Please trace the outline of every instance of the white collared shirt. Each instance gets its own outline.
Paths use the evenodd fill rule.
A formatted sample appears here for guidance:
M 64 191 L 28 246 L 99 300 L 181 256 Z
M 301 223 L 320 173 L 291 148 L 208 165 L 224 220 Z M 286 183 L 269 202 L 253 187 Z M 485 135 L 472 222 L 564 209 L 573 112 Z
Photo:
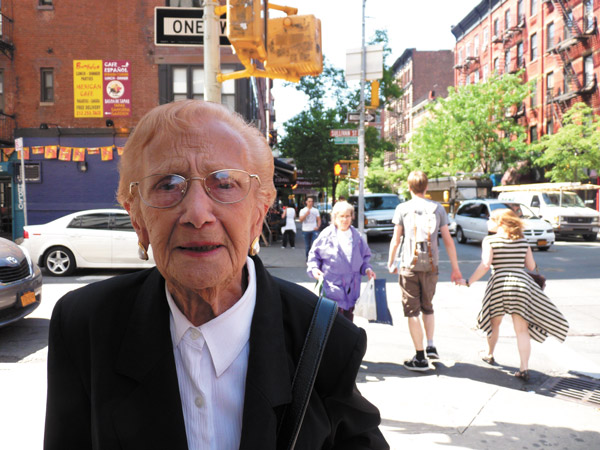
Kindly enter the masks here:
M 337 235 L 338 241 L 343 252 L 349 262 L 353 261 L 352 260 L 352 244 L 353 246 L 352 232 L 350 228 L 342 232 L 338 227 L 337 231 Z
M 208 449 L 219 450 L 236 450 L 240 446 L 246 375 L 248 364 L 250 328 L 256 301 L 256 275 L 253 261 L 247 257 L 248 286 L 241 298 L 228 310 L 201 326 L 194 327 L 176 305 L 165 284 L 166 295 L 170 309 L 170 326 L 180 394 L 182 403 L 188 446 L 190 450 Z

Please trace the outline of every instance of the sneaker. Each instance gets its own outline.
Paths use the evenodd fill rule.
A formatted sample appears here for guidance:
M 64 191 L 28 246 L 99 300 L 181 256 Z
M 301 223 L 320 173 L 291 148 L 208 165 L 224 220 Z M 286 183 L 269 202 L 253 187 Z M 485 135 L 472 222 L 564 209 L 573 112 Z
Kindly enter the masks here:
M 414 371 L 425 371 L 429 370 L 429 363 L 426 359 L 422 360 L 417 360 L 416 355 L 410 360 L 408 360 L 404 362 L 404 367 L 409 370 Z
M 284 249 L 287 247 L 283 246 L 280 248 Z
M 437 351 L 436 347 L 432 346 L 428 346 L 427 348 L 426 346 L 426 356 L 431 359 L 439 359 L 439 355 Z

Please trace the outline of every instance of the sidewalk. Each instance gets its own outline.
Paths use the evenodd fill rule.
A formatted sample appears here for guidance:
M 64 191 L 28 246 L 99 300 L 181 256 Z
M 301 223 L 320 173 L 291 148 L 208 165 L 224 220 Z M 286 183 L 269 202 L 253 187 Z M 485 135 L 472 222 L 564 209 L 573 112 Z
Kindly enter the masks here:
M 553 353 L 565 345 L 548 341 L 542 345 L 533 342 L 531 359 L 532 379 L 526 385 L 511 375 L 518 367 L 518 358 L 510 319 L 504 319 L 496 354 L 499 365 L 489 366 L 479 359 L 478 352 L 485 344 L 485 339 L 472 328 L 478 309 L 479 301 L 467 299 L 465 293 L 477 299 L 481 293 L 474 288 L 468 292 L 447 282 L 439 282 L 436 297 L 436 343 L 442 359 L 428 372 L 416 373 L 406 370 L 402 364 L 414 351 L 403 315 L 398 284 L 387 281 L 388 304 L 394 320 L 394 326 L 369 323 L 360 317 L 354 322 L 368 332 L 369 345 L 357 381 L 360 391 L 381 410 L 382 429 L 392 449 L 515 449 L 554 448 L 574 450 L 600 449 L 600 393 L 594 403 L 569 400 L 552 394 L 552 385 L 562 379 L 594 383 L 600 381 L 600 367 L 592 363 L 574 369 L 568 360 L 562 366 L 553 360 Z M 279 241 L 272 246 L 261 248 L 260 256 L 267 268 L 305 268 L 305 258 L 302 236 L 298 233 L 296 250 L 282 249 Z M 308 280 L 299 284 L 311 289 L 313 284 Z

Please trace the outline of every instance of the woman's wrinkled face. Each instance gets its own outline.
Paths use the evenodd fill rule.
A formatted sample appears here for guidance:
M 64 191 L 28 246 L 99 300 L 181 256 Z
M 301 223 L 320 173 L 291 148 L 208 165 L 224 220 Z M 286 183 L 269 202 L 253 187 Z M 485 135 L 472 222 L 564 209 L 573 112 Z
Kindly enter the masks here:
M 222 204 L 208 196 L 201 180 L 189 181 L 186 195 L 179 204 L 167 209 L 157 209 L 144 204 L 136 193 L 133 221 L 142 243 L 151 245 L 157 268 L 169 283 L 184 289 L 198 290 L 216 288 L 233 288 L 240 283 L 242 271 L 251 241 L 260 234 L 262 223 L 261 207 L 257 201 L 258 181 L 252 178 L 249 195 L 238 203 Z M 239 169 L 254 173 L 249 160 L 248 145 L 237 131 L 230 126 L 218 120 L 208 119 L 169 142 L 152 141 L 142 156 L 140 178 L 155 174 L 179 174 L 186 178 L 195 177 L 205 177 L 211 172 L 222 169 Z
M 335 225 L 339 230 L 344 231 L 348 230 L 350 228 L 352 221 L 352 215 L 351 211 L 344 211 L 346 212 L 341 212 L 336 215 L 334 222 Z

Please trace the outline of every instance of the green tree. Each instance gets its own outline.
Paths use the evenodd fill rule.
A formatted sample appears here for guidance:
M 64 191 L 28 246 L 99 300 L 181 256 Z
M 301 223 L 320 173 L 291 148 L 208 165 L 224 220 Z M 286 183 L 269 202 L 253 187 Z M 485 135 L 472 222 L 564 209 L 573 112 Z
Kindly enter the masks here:
M 449 96 L 429 105 L 428 109 L 430 116 L 416 131 L 411 141 L 412 148 L 408 156 L 408 166 L 426 171 L 431 178 L 446 175 L 453 175 L 458 172 L 468 172 L 481 171 L 488 175 L 494 172 L 502 172 L 518 161 L 528 158 L 525 127 L 519 124 L 513 116 L 530 91 L 530 83 L 523 83 L 520 73 L 492 77 L 484 82 L 449 89 Z
M 562 126 L 555 135 L 545 135 L 531 147 L 534 152 L 539 155 L 534 161 L 538 166 L 547 168 L 546 175 L 553 182 L 579 181 L 588 177 L 586 168 L 600 170 L 600 134 L 598 116 L 594 115 L 592 108 L 581 102 L 574 105 L 564 114 Z

